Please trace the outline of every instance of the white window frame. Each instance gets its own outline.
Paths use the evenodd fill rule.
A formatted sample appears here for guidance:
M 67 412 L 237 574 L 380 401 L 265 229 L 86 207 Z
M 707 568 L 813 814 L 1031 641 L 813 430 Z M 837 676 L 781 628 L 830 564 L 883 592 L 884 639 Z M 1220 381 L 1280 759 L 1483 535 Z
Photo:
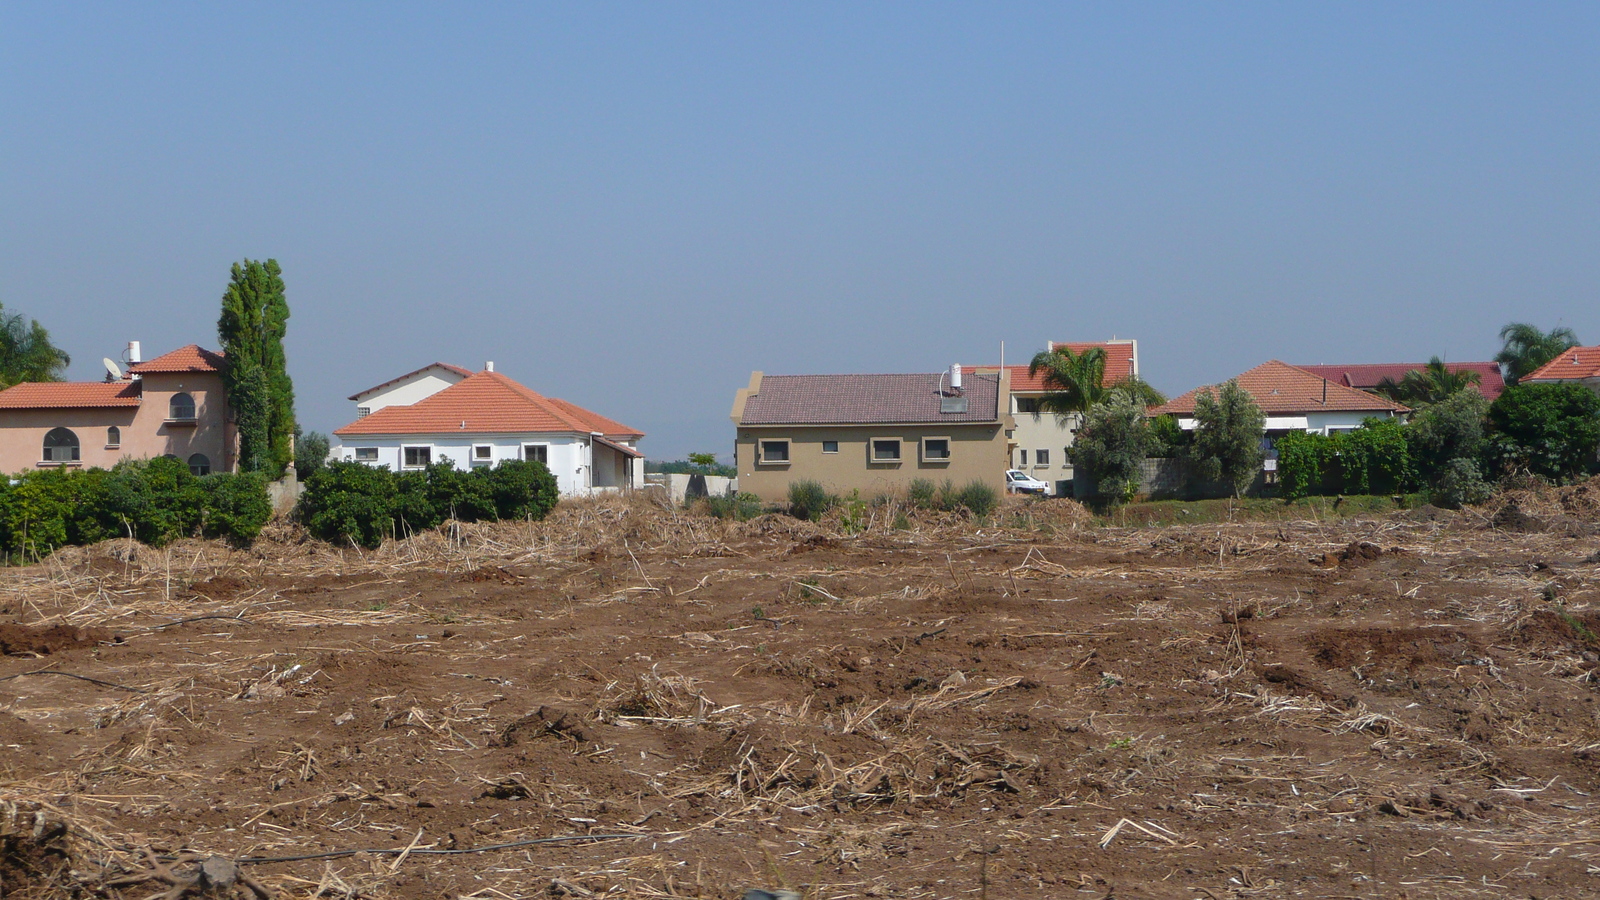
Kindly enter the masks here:
M 402 445 L 400 452 L 400 466 L 402 470 L 416 470 L 423 469 L 432 462 L 432 445 Z M 427 461 L 421 464 L 408 464 L 407 459 L 407 452 L 412 450 L 423 451 L 427 456 Z
M 371 410 L 369 406 L 358 406 L 356 412 L 357 419 L 365 418 L 371 414 Z
M 471 465 L 491 465 L 494 461 L 494 448 L 492 444 L 474 444 L 471 449 L 469 463 Z M 479 451 L 485 451 L 481 456 Z
M 953 442 L 949 436 L 926 436 L 921 439 L 919 449 L 921 462 L 928 464 L 949 464 L 953 456 Z M 943 441 L 945 446 L 945 456 L 930 456 L 927 445 L 931 441 Z
M 898 465 L 902 463 L 904 458 L 903 449 L 903 439 L 898 437 L 879 437 L 868 439 L 868 462 L 872 465 Z M 879 444 L 894 444 L 894 454 L 893 458 L 880 457 L 878 453 Z
M 526 443 L 521 445 L 519 452 L 522 460 L 526 461 L 543 462 L 548 468 L 549 464 L 549 449 L 551 445 L 547 443 Z M 536 451 L 534 455 L 530 458 L 529 449 Z M 542 454 L 544 458 L 541 459 L 536 458 Z
M 839 441 L 835 440 L 825 440 L 821 442 L 822 447 L 821 452 L 824 454 L 835 454 L 839 453 Z M 828 449 L 831 444 L 832 449 Z
M 353 460 L 360 462 L 371 462 L 376 463 L 379 459 L 379 447 L 357 447 L 353 449 Z
M 756 444 L 757 465 L 768 466 L 787 466 L 791 464 L 792 456 L 792 443 L 790 439 L 784 438 L 758 438 Z M 783 448 L 783 459 L 767 459 L 766 446 L 781 444 Z
M 1037 468 L 1048 468 L 1050 465 L 1050 448 L 1039 448 L 1034 451 L 1035 461 L 1034 466 Z
M 169 405 L 169 413 L 167 421 L 175 423 L 185 423 L 194 422 L 197 418 L 198 404 L 193 395 L 185 390 L 172 394 L 168 399 Z M 187 407 L 189 414 L 185 416 L 175 414 L 179 411 L 177 404 L 178 397 L 186 397 L 188 401 Z

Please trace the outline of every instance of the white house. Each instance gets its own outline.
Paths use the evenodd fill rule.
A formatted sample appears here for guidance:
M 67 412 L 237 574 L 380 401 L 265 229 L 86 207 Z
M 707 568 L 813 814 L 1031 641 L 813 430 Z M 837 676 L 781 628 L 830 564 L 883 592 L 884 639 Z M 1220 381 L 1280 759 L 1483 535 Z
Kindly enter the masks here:
M 353 422 L 333 432 L 341 441 L 334 458 L 385 466 L 398 471 L 418 469 L 447 457 L 459 470 L 493 465 L 503 460 L 538 460 L 554 474 L 562 495 L 579 495 L 637 487 L 644 483 L 643 456 L 636 446 L 643 433 L 565 401 L 543 396 L 495 371 L 490 363 L 483 371 L 467 374 L 450 384 L 448 379 L 464 370 L 438 363 L 356 395 L 357 402 L 370 407 Z M 396 402 L 420 395 L 409 403 Z
M 1237 384 L 1251 396 L 1266 416 L 1264 431 L 1268 439 L 1294 430 L 1322 434 L 1354 430 L 1369 418 L 1404 417 L 1410 410 L 1383 397 L 1355 389 L 1277 360 L 1272 360 L 1236 376 Z M 1182 428 L 1189 431 L 1195 427 L 1195 400 L 1199 393 L 1212 388 L 1208 386 L 1194 389 L 1148 411 L 1151 416 L 1171 414 Z

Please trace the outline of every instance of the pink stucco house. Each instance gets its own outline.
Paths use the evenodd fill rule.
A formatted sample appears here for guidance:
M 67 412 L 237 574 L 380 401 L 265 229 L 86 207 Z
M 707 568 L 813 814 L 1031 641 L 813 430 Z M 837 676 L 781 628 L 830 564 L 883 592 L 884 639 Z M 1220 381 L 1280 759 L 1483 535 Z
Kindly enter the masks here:
M 222 380 L 223 355 L 193 344 L 144 362 L 134 361 L 123 378 L 102 382 L 22 383 L 0 392 L 0 473 L 13 474 L 33 468 L 111 466 L 123 458 L 175 457 L 186 462 L 195 474 L 233 471 L 236 464 L 236 441 Z

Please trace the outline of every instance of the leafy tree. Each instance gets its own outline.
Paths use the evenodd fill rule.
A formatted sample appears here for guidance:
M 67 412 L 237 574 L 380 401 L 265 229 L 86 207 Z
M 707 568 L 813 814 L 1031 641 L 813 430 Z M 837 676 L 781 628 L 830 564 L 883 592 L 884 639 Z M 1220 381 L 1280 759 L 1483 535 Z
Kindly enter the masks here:
M 1215 391 L 1209 387 L 1201 391 L 1196 398 L 1195 416 L 1196 424 L 1190 457 L 1202 476 L 1212 480 L 1221 479 L 1230 485 L 1236 498 L 1242 496 L 1261 469 L 1264 454 L 1261 445 L 1266 416 L 1246 391 L 1239 387 L 1237 380 L 1230 380 Z
M 704 474 L 728 477 L 736 477 L 737 469 L 731 465 L 717 463 L 713 454 L 691 454 L 689 459 L 665 461 L 646 460 L 646 473 L 683 474 Z M 710 457 L 710 463 L 695 462 L 696 458 Z
M 1182 457 L 1193 436 L 1181 428 L 1176 417 L 1171 415 L 1161 415 L 1149 419 L 1152 441 L 1149 451 L 1149 456 L 1169 458 Z
M 1127 502 L 1136 495 L 1142 481 L 1142 463 L 1156 443 L 1142 405 L 1120 396 L 1098 405 L 1089 410 L 1069 452 L 1075 467 L 1081 467 L 1095 481 L 1097 494 L 1113 501 Z
M 1430 493 L 1430 501 L 1441 507 L 1456 509 L 1464 505 L 1482 503 L 1489 499 L 1492 489 L 1482 477 L 1478 464 L 1473 459 L 1457 458 L 1449 461 L 1437 475 Z
M 1029 377 L 1042 375 L 1041 380 L 1048 392 L 1040 401 L 1041 410 L 1058 414 L 1085 413 L 1105 399 L 1104 377 L 1106 362 L 1105 350 L 1100 347 L 1091 347 L 1078 354 L 1066 347 L 1057 347 L 1053 350 L 1041 351 L 1034 356 L 1029 365 Z
M 218 332 L 228 362 L 223 375 L 240 436 L 240 460 L 243 470 L 259 471 L 274 479 L 282 475 L 293 460 L 292 437 L 296 430 L 293 387 L 288 373 L 283 342 L 290 313 L 280 268 L 273 258 L 262 262 L 247 259 L 232 266 L 230 282 L 224 294 Z
M 1452 372 L 1440 357 L 1434 355 L 1423 369 L 1407 372 L 1398 382 L 1390 377 L 1383 378 L 1376 387 L 1376 392 L 1402 404 L 1417 408 L 1440 402 L 1481 382 L 1481 376 L 1478 372 L 1467 370 Z
M 1579 342 L 1573 329 L 1558 326 L 1547 333 L 1530 324 L 1524 323 L 1510 323 L 1499 331 L 1504 348 L 1493 359 L 1502 366 L 1507 385 L 1515 386 L 1523 378 Z
M 716 458 L 714 453 L 689 453 L 688 460 L 690 464 L 704 470 L 709 470 L 712 466 L 716 465 Z
M 330 440 L 327 435 L 313 431 L 297 436 L 294 447 L 296 473 L 299 480 L 304 480 L 327 463 L 330 450 Z
M 1411 457 L 1423 482 L 1433 482 L 1456 460 L 1476 461 L 1482 456 L 1485 446 L 1485 418 L 1490 402 L 1476 391 L 1462 391 L 1415 413 L 1405 431 Z
M 1333 436 L 1345 492 L 1361 494 L 1386 494 L 1408 489 L 1415 479 L 1406 438 L 1406 427 L 1397 419 L 1368 418 L 1354 431 Z
M 1490 407 L 1488 417 L 1491 434 L 1487 453 L 1495 469 L 1504 474 L 1520 471 L 1562 480 L 1592 471 L 1596 465 L 1596 452 L 1600 445 L 1600 398 L 1585 386 L 1574 384 L 1528 383 L 1508 388 Z
M 505 460 L 486 473 L 498 518 L 502 520 L 541 520 L 558 503 L 558 488 L 556 480 L 544 463 L 536 461 Z
M 1131 375 L 1111 386 L 1105 390 L 1105 397 L 1123 397 L 1146 408 L 1158 406 L 1166 402 L 1168 397 L 1138 375 Z
M 1275 440 L 1275 448 L 1278 454 L 1278 495 L 1285 500 L 1326 493 L 1331 469 L 1335 460 L 1332 443 L 1327 435 L 1295 430 Z
M 0 389 L 24 382 L 39 382 L 60 381 L 64 370 L 70 363 L 70 355 L 52 345 L 48 332 L 35 320 L 31 320 L 19 313 L 7 314 L 0 303 Z

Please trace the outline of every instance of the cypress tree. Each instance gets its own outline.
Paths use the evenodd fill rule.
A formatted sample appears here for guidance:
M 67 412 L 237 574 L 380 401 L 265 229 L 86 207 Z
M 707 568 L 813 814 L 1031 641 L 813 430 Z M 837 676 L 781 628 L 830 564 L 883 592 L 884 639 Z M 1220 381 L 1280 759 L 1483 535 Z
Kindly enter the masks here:
M 218 328 L 220 340 L 228 362 L 223 374 L 240 439 L 239 457 L 241 470 L 261 472 L 270 478 L 280 477 L 292 462 L 295 425 L 293 387 L 287 369 L 283 340 L 290 315 L 280 268 L 273 258 L 262 262 L 247 259 L 232 266 L 230 282 L 224 294 Z

